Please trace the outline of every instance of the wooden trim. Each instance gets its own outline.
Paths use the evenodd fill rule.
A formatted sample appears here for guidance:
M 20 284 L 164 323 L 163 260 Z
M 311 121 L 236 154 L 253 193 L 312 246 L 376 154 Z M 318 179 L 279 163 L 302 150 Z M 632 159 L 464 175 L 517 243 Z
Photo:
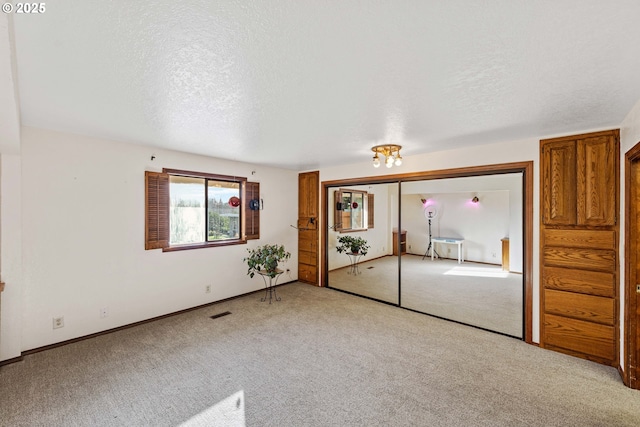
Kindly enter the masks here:
M 519 162 L 468 167 L 428 171 L 380 176 L 361 177 L 342 180 L 323 181 L 322 186 L 332 187 L 371 184 L 394 183 L 401 181 L 411 181 L 450 178 L 491 175 L 495 175 L 524 172 L 527 167 L 531 167 L 531 174 L 533 171 L 533 161 L 526 161 L 524 162 Z
M 624 317 L 625 343 L 622 366 L 620 370 L 624 384 L 631 388 L 640 389 L 640 382 L 637 356 L 638 352 L 637 331 L 639 326 L 637 322 L 637 304 L 635 284 L 638 280 L 638 274 L 635 257 L 629 255 L 635 253 L 634 243 L 640 238 L 640 230 L 635 220 L 635 215 L 640 207 L 632 203 L 638 190 L 632 183 L 632 169 L 636 167 L 640 169 L 640 141 L 635 146 L 625 153 L 625 229 L 625 239 L 624 243 L 625 257 L 624 267 L 625 271 L 625 296 L 624 301 L 625 313 Z
M 525 284 L 525 293 L 524 297 L 525 313 L 525 342 L 533 344 L 533 259 L 533 233 L 534 196 L 533 198 L 534 188 L 533 161 L 521 163 L 523 178 L 523 198 L 524 206 L 523 211 L 524 267 L 523 272 Z
M 341 180 L 322 181 L 322 206 L 323 210 L 320 245 L 321 254 L 320 271 L 322 276 L 320 286 L 328 286 L 328 275 L 326 270 L 328 265 L 328 221 L 327 216 L 329 188 L 343 186 L 371 184 L 394 183 L 405 181 L 412 181 L 451 178 L 519 173 L 523 173 L 523 232 L 524 258 L 523 262 L 524 288 L 524 341 L 533 345 L 533 330 L 532 323 L 533 311 L 533 189 L 533 161 L 508 163 L 477 166 L 380 176 L 361 177 Z
M 0 292 L 3 292 L 5 287 L 5 282 L 0 282 Z
M 587 133 L 575 135 L 568 135 L 560 137 L 549 138 L 540 140 L 541 143 L 552 141 L 556 142 L 560 141 L 571 140 L 577 140 L 581 139 L 597 137 L 602 136 L 612 136 L 612 134 L 617 138 L 619 138 L 619 134 L 620 130 L 618 129 L 611 129 L 595 132 Z
M 23 361 L 24 359 L 24 355 L 20 355 L 20 356 L 13 358 L 0 361 L 0 366 L 6 365 L 14 363 Z
M 207 242 L 189 244 L 169 246 L 161 249 L 164 252 L 175 252 L 177 251 L 188 250 L 206 248 L 237 245 L 242 244 L 247 244 L 247 239 L 233 239 L 231 240 L 222 240 Z
M 183 176 L 187 177 L 200 178 L 233 182 L 243 183 L 247 181 L 246 177 L 233 176 L 216 174 L 198 172 L 175 169 L 163 168 L 163 173 L 170 175 Z

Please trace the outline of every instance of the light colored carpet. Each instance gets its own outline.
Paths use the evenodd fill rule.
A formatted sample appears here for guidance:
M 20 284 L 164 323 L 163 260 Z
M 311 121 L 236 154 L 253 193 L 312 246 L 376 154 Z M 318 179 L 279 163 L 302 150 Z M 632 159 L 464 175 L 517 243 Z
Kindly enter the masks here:
M 271 304 L 260 302 L 261 294 L 253 294 L 128 329 L 27 356 L 24 361 L 0 367 L 0 424 L 4 426 L 176 426 L 180 425 L 323 426 L 640 426 L 640 392 L 623 387 L 616 369 L 531 346 L 519 340 L 424 315 L 333 290 L 295 283 L 278 288 L 282 300 Z M 227 311 L 233 313 L 213 320 L 208 316 Z
M 523 275 L 503 272 L 499 266 L 469 262 L 458 264 L 456 260 L 422 258 L 422 256 L 406 254 L 401 259 L 401 306 L 410 309 L 521 338 L 523 337 Z M 358 265 L 359 274 L 353 274 L 350 267 L 334 270 L 329 273 L 329 286 L 338 289 L 396 304 L 398 303 L 398 266 L 397 257 L 389 256 L 362 262 Z

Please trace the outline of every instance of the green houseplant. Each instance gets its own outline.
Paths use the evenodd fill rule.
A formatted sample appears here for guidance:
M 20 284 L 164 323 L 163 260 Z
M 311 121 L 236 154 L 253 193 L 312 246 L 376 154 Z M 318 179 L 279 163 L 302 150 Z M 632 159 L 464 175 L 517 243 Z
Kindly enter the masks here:
M 253 249 L 248 248 L 249 256 L 242 260 L 247 263 L 248 267 L 247 273 L 252 279 L 257 271 L 266 271 L 269 277 L 273 278 L 277 275 L 276 270 L 280 262 L 288 260 L 291 256 L 291 253 L 286 251 L 283 245 L 271 245 L 267 244 Z
M 338 244 L 335 249 L 340 253 L 345 252 L 350 252 L 356 254 L 366 255 L 370 247 L 365 239 L 358 237 L 354 237 L 346 235 L 338 237 Z

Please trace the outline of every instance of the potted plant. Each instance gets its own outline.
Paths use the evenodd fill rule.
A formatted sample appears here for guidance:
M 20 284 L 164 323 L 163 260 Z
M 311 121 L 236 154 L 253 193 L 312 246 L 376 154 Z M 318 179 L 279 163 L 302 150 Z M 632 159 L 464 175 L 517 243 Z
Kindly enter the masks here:
M 266 271 L 267 275 L 272 278 L 276 277 L 278 264 L 283 261 L 287 260 L 291 257 L 291 253 L 286 251 L 283 245 L 270 245 L 268 244 L 254 249 L 248 248 L 249 256 L 242 260 L 247 263 L 248 267 L 247 273 L 252 279 L 257 271 Z
M 354 237 L 345 235 L 338 237 L 338 244 L 335 249 L 340 253 L 344 252 L 348 252 L 356 254 L 366 255 L 370 247 L 365 239 L 358 237 Z

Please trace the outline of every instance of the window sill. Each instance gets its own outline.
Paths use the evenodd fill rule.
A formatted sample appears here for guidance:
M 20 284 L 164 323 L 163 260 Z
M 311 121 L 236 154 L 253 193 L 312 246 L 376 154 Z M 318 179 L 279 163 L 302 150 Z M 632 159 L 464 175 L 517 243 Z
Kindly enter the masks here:
M 199 243 L 179 245 L 172 246 L 162 249 L 163 252 L 169 252 L 186 250 L 206 248 L 235 245 L 244 244 L 248 243 L 246 239 L 240 239 L 238 240 L 232 240 L 211 242 Z

